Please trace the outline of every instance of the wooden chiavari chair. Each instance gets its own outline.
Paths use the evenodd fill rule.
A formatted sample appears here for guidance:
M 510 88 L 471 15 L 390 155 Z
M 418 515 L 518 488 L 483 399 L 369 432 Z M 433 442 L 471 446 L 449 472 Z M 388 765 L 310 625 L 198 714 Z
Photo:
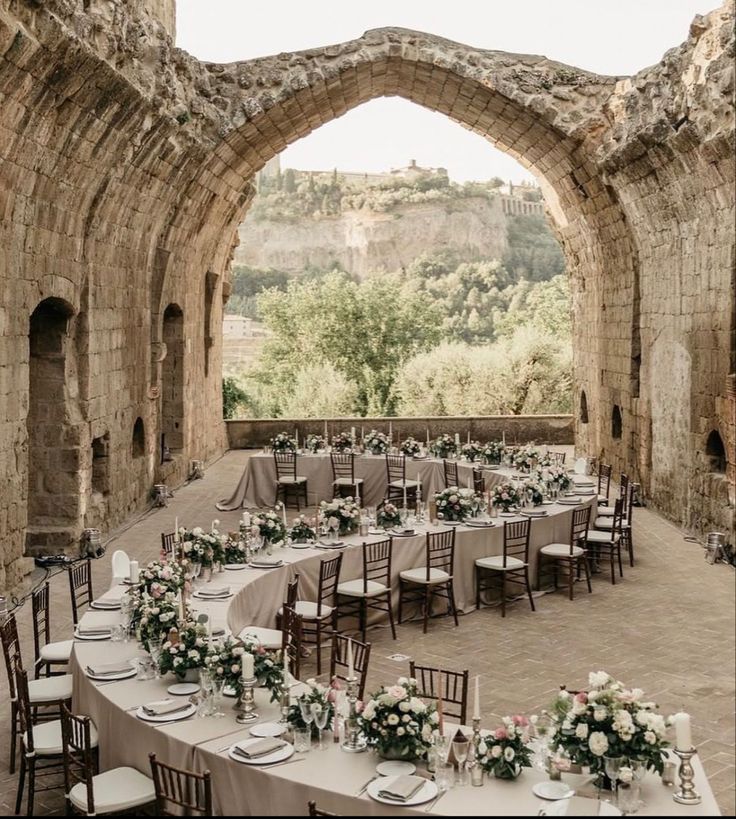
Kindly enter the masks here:
M 201 774 L 174 767 L 158 761 L 155 754 L 151 753 L 149 758 L 155 791 L 156 815 L 161 816 L 213 816 L 213 806 L 211 776 L 209 770 Z
M 419 602 L 422 606 L 423 616 L 423 630 L 426 634 L 434 596 L 444 597 L 448 603 L 448 614 L 452 614 L 457 627 L 458 619 L 454 596 L 453 577 L 455 542 L 455 528 L 448 531 L 426 533 L 426 561 L 425 566 L 401 572 L 399 578 L 400 585 L 399 604 L 399 625 L 403 622 L 403 604 Z
M 354 453 L 343 453 L 333 452 L 330 454 L 333 474 L 333 496 L 337 497 L 350 496 L 354 498 L 363 496 L 363 478 L 355 478 L 355 457 Z
M 626 548 L 628 553 L 630 566 L 634 567 L 633 528 L 633 515 L 634 499 L 639 485 L 629 481 L 628 477 L 622 474 L 621 481 L 620 499 L 622 503 L 621 535 L 622 547 Z M 615 507 L 599 507 L 598 514 L 594 524 L 596 529 L 610 532 L 613 526 L 612 514 Z
M 546 545 L 540 550 L 539 556 L 540 562 L 545 557 L 553 560 L 554 578 L 554 587 L 558 589 L 558 567 L 560 563 L 568 570 L 568 587 L 569 599 L 573 601 L 574 593 L 574 583 L 576 570 L 584 569 L 589 593 L 592 593 L 592 588 L 586 548 L 584 548 L 587 538 L 590 519 L 590 506 L 584 506 L 573 511 L 570 539 L 569 543 L 554 543 Z
M 609 503 L 610 485 L 612 472 L 612 468 L 610 464 L 601 463 L 599 467 L 598 476 L 598 504 L 606 507 Z
M 595 529 L 588 532 L 586 537 L 587 547 L 596 558 L 608 557 L 610 561 L 611 579 L 612 584 L 615 585 L 615 561 L 618 560 L 619 572 L 623 578 L 623 572 L 621 550 L 623 519 L 623 499 L 619 498 L 614 503 L 614 514 L 611 519 L 612 525 L 610 530 Z
M 43 670 L 46 676 L 50 676 L 53 666 L 67 666 L 73 647 L 73 640 L 51 642 L 50 586 L 48 582 L 32 593 L 32 617 L 34 644 L 34 660 L 35 676 L 39 677 Z
M 458 719 L 460 725 L 467 724 L 467 708 L 469 673 L 467 669 L 460 672 L 442 669 L 434 667 L 417 665 L 411 660 L 410 665 L 410 677 L 417 679 L 418 695 L 422 699 L 437 700 L 441 695 L 443 703 L 443 712 L 445 716 Z
M 89 605 L 94 598 L 93 594 L 91 564 L 91 560 L 87 559 L 81 563 L 68 569 L 73 622 L 76 627 L 79 623 L 79 616 L 82 608 Z
M 358 699 L 363 700 L 369 665 L 371 644 L 355 640 L 334 631 L 332 638 L 332 647 L 330 669 L 330 679 L 336 678 L 344 681 L 348 680 L 348 642 L 352 643 L 354 671 L 358 680 Z
M 309 801 L 308 804 L 309 817 L 329 817 L 338 816 L 338 814 L 319 809 L 317 806 L 315 801 Z
M 555 466 L 563 467 L 565 463 L 566 459 L 566 453 L 564 452 L 554 451 L 548 450 L 547 455 Z
M 481 495 L 485 495 L 486 487 L 485 477 L 482 470 L 474 468 L 473 471 L 473 484 L 474 492 Z
M 296 500 L 297 512 L 301 508 L 300 501 L 303 496 L 304 506 L 308 506 L 308 482 L 306 477 L 297 475 L 297 455 L 294 451 L 273 452 L 276 472 L 276 484 L 275 505 L 283 496 L 283 503 L 287 507 L 290 494 L 294 496 Z
M 293 579 L 288 582 L 283 608 L 278 611 L 276 617 L 276 628 L 270 628 L 254 626 L 248 626 L 241 630 L 239 636 L 242 640 L 248 638 L 258 641 L 265 649 L 276 650 L 282 647 L 284 638 L 282 610 L 286 607 L 294 609 L 298 595 L 299 576 L 297 572 Z
M 446 488 L 453 487 L 459 487 L 458 467 L 456 462 L 443 459 L 443 465 L 444 479 Z
M 482 592 L 495 587 L 500 577 L 502 617 L 505 617 L 507 582 L 523 585 L 533 611 L 535 611 L 528 570 L 531 519 L 519 521 L 504 521 L 504 542 L 502 555 L 482 558 L 475 560 L 476 574 L 476 609 L 480 608 L 482 600 Z
M 599 504 L 596 511 L 595 524 L 596 528 L 610 528 L 610 521 L 601 523 L 601 518 L 609 518 L 613 516 L 614 512 L 614 505 Z M 625 518 L 627 514 L 628 501 L 630 490 L 630 484 L 629 477 L 622 472 L 620 480 L 618 497 L 623 499 L 623 514 Z
M 386 497 L 390 501 L 400 500 L 402 504 L 405 493 L 407 498 L 407 505 L 411 502 L 415 503 L 418 485 L 417 481 L 406 479 L 406 456 L 386 454 L 385 458 L 387 473 L 387 493 Z
M 363 543 L 362 549 L 363 563 L 363 573 L 362 578 L 341 583 L 337 587 L 337 607 L 336 616 L 338 624 L 340 617 L 357 615 L 362 638 L 365 643 L 368 614 L 369 610 L 387 611 L 393 639 L 396 639 L 396 634 L 391 597 L 391 571 L 393 547 L 393 540 L 389 538 L 373 543 Z
M 161 539 L 162 543 L 161 554 L 162 558 L 169 560 L 173 560 L 177 558 L 178 547 L 179 545 L 176 540 L 176 535 L 175 531 L 170 533 L 161 533 Z
M 302 617 L 296 613 L 295 609 L 288 605 L 284 605 L 282 615 L 282 642 L 281 647 L 283 656 L 288 657 L 290 673 L 298 680 L 300 674 L 302 643 L 302 634 L 303 630 Z

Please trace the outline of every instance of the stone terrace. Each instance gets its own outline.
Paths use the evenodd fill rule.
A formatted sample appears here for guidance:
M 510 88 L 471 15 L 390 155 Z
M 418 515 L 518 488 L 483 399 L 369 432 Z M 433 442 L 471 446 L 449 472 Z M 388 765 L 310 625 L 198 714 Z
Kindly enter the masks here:
M 522 603 L 511 605 L 504 622 L 495 608 L 464 616 L 456 630 L 448 617 L 434 620 L 426 637 L 418 624 L 403 624 L 394 643 L 387 628 L 369 631 L 373 654 L 368 690 L 407 672 L 408 662 L 393 662 L 388 655 L 399 652 L 423 662 L 450 667 L 467 667 L 482 677 L 482 707 L 487 723 L 513 711 L 532 713 L 548 705 L 560 683 L 574 687 L 584 685 L 588 671 L 602 668 L 647 692 L 668 714 L 685 706 L 693 715 L 695 740 L 723 814 L 733 814 L 736 806 L 734 787 L 734 576 L 732 567 L 706 564 L 700 547 L 686 540 L 678 529 L 646 509 L 635 509 L 636 567 L 626 568 L 624 581 L 612 588 L 605 575 L 595 576 L 592 596 L 580 590 L 573 604 L 561 593 L 542 597 L 535 615 Z M 108 556 L 117 547 L 142 560 L 156 556 L 162 531 L 171 531 L 176 514 L 187 525 L 206 524 L 218 516 L 223 530 L 235 525 L 238 513 L 217 513 L 213 501 L 229 494 L 249 455 L 245 451 L 231 451 L 207 471 L 206 477 L 179 490 L 168 508 L 146 513 L 126 529 L 118 531 L 108 546 Z M 0 715 L 1 813 L 12 813 L 16 780 L 7 773 L 8 705 Z M 67 579 L 60 575 L 52 580 L 52 608 L 56 625 L 55 640 L 71 633 Z M 63 813 L 61 790 L 37 796 L 37 814 Z M 29 605 L 19 612 L 27 666 L 32 658 Z M 110 579 L 110 557 L 94 563 L 95 591 L 102 592 Z M 306 662 L 306 676 L 313 668 L 313 662 Z

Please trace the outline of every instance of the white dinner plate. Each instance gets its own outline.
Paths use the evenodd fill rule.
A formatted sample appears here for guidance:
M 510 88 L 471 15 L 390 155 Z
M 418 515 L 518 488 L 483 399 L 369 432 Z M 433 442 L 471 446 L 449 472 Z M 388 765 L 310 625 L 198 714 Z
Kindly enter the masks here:
M 425 780 L 421 789 L 412 797 L 405 801 L 384 798 L 378 795 L 378 791 L 385 789 L 391 781 L 398 777 L 380 777 L 370 783 L 367 789 L 368 795 L 377 802 L 394 806 L 416 806 L 430 801 L 436 797 L 438 793 L 438 787 L 433 781 Z
M 202 594 L 199 592 L 193 592 L 192 597 L 205 601 L 212 601 L 214 602 L 227 600 L 233 596 L 232 592 L 224 595 Z
M 499 512 L 500 516 L 503 517 L 507 518 L 516 517 L 518 513 L 510 512 Z
M 285 731 L 287 726 L 273 722 L 263 722 L 265 723 L 260 723 L 250 728 L 250 734 L 255 737 L 261 738 L 272 737 L 280 737 Z
M 258 766 L 271 764 L 288 759 L 294 754 L 294 746 L 288 743 L 283 747 L 265 756 L 253 760 L 249 760 L 234 753 L 235 747 L 238 746 L 245 748 L 261 740 L 258 736 L 251 739 L 241 741 L 232 746 L 228 752 L 231 759 L 243 764 Z
M 137 671 L 134 667 L 127 671 L 122 671 L 118 673 L 98 676 L 92 674 L 88 672 L 87 673 L 88 678 L 94 681 L 100 682 L 124 680 L 129 679 L 137 675 Z
M 252 562 L 248 564 L 251 568 L 257 569 L 266 570 L 282 567 L 283 565 L 283 561 L 280 561 L 277 563 L 266 565 L 261 565 Z
M 498 465 L 483 465 L 481 469 L 494 471 L 499 470 L 500 466 Z
M 413 529 L 408 531 L 392 529 L 391 534 L 395 537 L 413 537 L 417 534 Z
M 237 571 L 242 570 L 247 568 L 247 564 L 243 563 L 244 564 L 225 564 L 223 569 L 230 571 Z
M 445 526 L 449 526 L 451 527 L 463 525 L 461 521 L 450 521 L 440 520 L 440 523 Z
M 301 543 L 292 543 L 290 548 L 297 549 L 306 549 L 315 548 L 315 543 L 308 543 L 305 542 Z
M 89 605 L 93 609 L 103 611 L 116 611 L 121 609 L 121 604 L 120 600 L 113 600 L 107 601 L 101 600 L 99 601 L 94 601 Z
M 581 498 L 569 497 L 558 499 L 557 503 L 564 505 L 578 505 L 582 502 Z
M 543 518 L 548 516 L 548 513 L 545 509 L 541 511 L 523 511 L 519 514 L 533 519 L 536 518 Z
M 406 761 L 398 761 L 387 760 L 376 765 L 376 772 L 381 776 L 387 777 L 388 776 L 413 775 L 417 769 L 414 763 Z
M 142 706 L 135 712 L 137 717 L 142 721 L 154 723 L 165 723 L 176 722 L 190 717 L 197 712 L 197 706 L 191 703 L 188 708 L 183 710 L 168 714 L 157 716 L 150 716 L 144 712 Z
M 174 696 L 189 696 L 198 693 L 200 689 L 200 685 L 196 683 L 178 683 L 170 685 L 167 689 L 168 693 Z
M 555 781 L 547 780 L 536 783 L 532 788 L 533 793 L 540 798 L 551 801 L 555 801 L 565 799 L 572 797 L 575 793 L 574 789 L 571 789 L 567 783 L 560 781 Z
M 111 639 L 111 633 L 92 635 L 83 635 L 76 631 L 74 633 L 74 638 L 78 640 L 87 641 L 106 641 Z
M 541 504 L 546 506 L 549 505 L 554 505 L 554 501 L 550 500 L 543 500 Z

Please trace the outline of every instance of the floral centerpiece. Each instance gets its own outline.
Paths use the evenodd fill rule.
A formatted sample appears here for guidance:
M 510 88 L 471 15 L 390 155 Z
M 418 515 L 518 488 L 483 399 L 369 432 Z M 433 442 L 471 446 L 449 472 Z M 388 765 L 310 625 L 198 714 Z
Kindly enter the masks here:
M 410 436 L 401 442 L 399 448 L 401 453 L 409 457 L 418 455 L 421 451 L 422 447 L 421 443 L 415 438 Z
M 334 702 L 331 696 L 335 689 L 332 684 L 329 689 L 313 679 L 307 679 L 306 684 L 310 689 L 297 698 L 295 703 L 290 706 L 287 716 L 287 724 L 294 730 L 305 730 L 307 725 L 303 718 L 300 703 L 308 704 L 310 709 L 315 708 L 327 710 L 327 720 L 324 728 L 329 731 L 333 729 L 333 721 L 335 713 Z M 310 728 L 314 738 L 318 735 L 318 730 L 313 721 Z
M 333 450 L 339 452 L 345 452 L 350 451 L 354 448 L 355 442 L 351 432 L 344 431 L 337 434 L 332 437 L 331 445 Z
M 531 767 L 532 750 L 529 746 L 530 736 L 530 723 L 529 719 L 521 715 L 503 718 L 503 725 L 482 738 L 478 747 L 479 761 L 486 772 L 500 779 L 514 779 L 520 775 L 524 767 Z
M 203 668 L 209 652 L 207 628 L 204 624 L 189 619 L 180 627 L 178 638 L 174 643 L 168 640 L 163 644 L 159 662 L 159 667 L 162 674 L 170 672 L 183 679 L 189 671 Z
M 500 464 L 506 451 L 506 447 L 504 443 L 500 442 L 487 442 L 482 449 L 481 456 L 484 462 L 488 464 Z
M 537 506 L 542 504 L 544 497 L 544 487 L 540 480 L 536 476 L 523 481 L 522 490 L 531 501 L 534 506 Z
M 482 457 L 483 448 L 478 441 L 473 441 L 462 445 L 461 450 L 461 456 L 470 462 L 474 462 Z
M 214 643 L 209 649 L 205 658 L 205 666 L 218 677 L 224 680 L 224 684 L 240 696 L 243 690 L 241 682 L 243 655 L 247 653 L 254 655 L 254 673 L 260 685 L 269 689 L 271 693 L 271 702 L 278 699 L 283 680 L 283 668 L 277 661 L 279 655 L 265 649 L 255 641 L 242 641 L 229 638 L 222 642 Z
M 384 433 L 379 432 L 375 430 L 371 430 L 363 439 L 363 444 L 365 449 L 374 455 L 379 455 L 388 453 L 390 449 L 390 441 L 388 436 Z
M 504 482 L 497 485 L 492 488 L 492 501 L 495 506 L 499 506 L 507 513 L 511 507 L 520 505 L 521 499 L 516 483 L 508 482 Z
M 317 435 L 313 434 L 307 435 L 307 439 L 305 445 L 309 452 L 318 452 L 327 449 L 327 442 L 321 435 Z
M 435 457 L 442 458 L 446 458 L 457 453 L 457 447 L 455 439 L 446 433 L 437 437 L 430 445 L 430 452 Z
M 350 534 L 358 528 L 360 520 L 360 508 L 351 496 L 343 498 L 335 498 L 331 501 L 321 501 L 320 506 L 320 516 L 329 529 L 337 531 L 341 535 Z
M 281 503 L 275 509 L 254 514 L 251 520 L 252 531 L 254 535 L 262 537 L 265 543 L 274 546 L 282 546 L 286 539 L 286 527 L 283 520 L 283 516 L 279 514 L 276 510 L 281 508 Z
M 169 592 L 177 593 L 184 588 L 189 578 L 184 566 L 177 562 L 159 561 L 149 562 L 140 572 L 137 590 L 141 595 L 149 595 L 154 599 L 161 599 Z
M 246 544 L 241 538 L 230 536 L 224 541 L 223 554 L 223 559 L 226 564 L 242 564 L 247 562 L 248 552 Z
M 529 445 L 519 448 L 512 454 L 512 462 L 515 467 L 521 471 L 525 471 L 529 472 L 541 462 L 541 454 L 537 448 Z
M 448 521 L 461 521 L 472 514 L 474 502 L 479 502 L 480 496 L 471 489 L 455 487 L 450 487 L 434 495 L 438 519 Z
M 554 464 L 547 467 L 545 467 L 541 474 L 542 479 L 557 486 L 560 491 L 565 491 L 571 486 L 571 479 L 563 467 Z
M 417 695 L 417 681 L 413 678 L 402 678 L 398 680 L 397 684 L 389 687 L 382 687 L 374 693 L 365 705 L 360 716 L 360 726 L 369 746 L 377 750 L 380 756 L 390 759 L 413 759 L 425 756 L 432 739 L 432 732 L 439 722 L 439 717 L 434 706 L 425 704 Z
M 389 529 L 401 524 L 401 514 L 400 509 L 394 504 L 386 501 L 378 508 L 376 518 L 378 527 L 385 529 Z
M 271 447 L 274 452 L 295 452 L 297 449 L 297 441 L 286 432 L 282 432 L 270 439 L 270 443 Z
M 308 524 L 306 516 L 302 515 L 294 519 L 292 527 L 289 532 L 289 536 L 292 542 L 303 543 L 316 540 L 316 531 Z
M 169 591 L 159 598 L 154 598 L 146 593 L 135 596 L 135 611 L 133 618 L 139 638 L 145 650 L 148 650 L 150 640 L 164 639 L 168 634 L 171 628 L 177 625 L 182 609 L 181 603 L 176 593 Z M 188 613 L 185 607 L 185 619 Z
M 551 747 L 569 758 L 572 763 L 588 767 L 594 772 L 604 772 L 604 757 L 622 757 L 630 763 L 636 763 L 662 774 L 668 744 L 665 739 L 669 721 L 658 713 L 656 703 L 645 700 L 642 689 L 630 689 L 603 670 L 589 674 L 589 691 L 573 694 L 564 690 L 560 692 L 554 705 L 555 727 Z
M 181 551 L 183 558 L 193 564 L 201 564 L 203 568 L 211 567 L 216 563 L 224 562 L 224 538 L 216 528 L 220 521 L 214 520 L 210 532 L 206 532 L 200 527 L 195 527 L 190 531 L 184 530 L 181 536 Z

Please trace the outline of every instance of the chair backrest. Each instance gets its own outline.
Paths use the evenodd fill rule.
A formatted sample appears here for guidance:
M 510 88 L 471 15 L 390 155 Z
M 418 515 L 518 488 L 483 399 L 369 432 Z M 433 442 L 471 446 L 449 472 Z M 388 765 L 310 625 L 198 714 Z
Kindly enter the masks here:
M 282 651 L 284 655 L 288 656 L 290 673 L 296 678 L 299 679 L 300 669 L 302 638 L 303 627 L 302 618 L 292 606 L 284 605 L 281 619 L 282 639 Z
M 291 451 L 278 451 L 273 453 L 276 471 L 277 480 L 284 478 L 296 479 L 297 473 L 297 456 L 295 452 Z
M 633 524 L 633 515 L 634 499 L 640 488 L 640 484 L 632 482 L 629 485 L 625 507 L 622 511 L 623 515 L 623 525 L 630 528 Z
M 348 672 L 348 643 L 352 643 L 353 660 L 354 670 L 359 683 L 358 690 L 358 699 L 362 700 L 367 679 L 371 648 L 371 644 L 353 639 L 333 631 L 330 673 L 330 679 L 337 678 L 346 681 Z
M 598 478 L 598 496 L 604 496 L 607 501 L 609 497 L 612 468 L 609 464 L 602 463 L 599 465 Z
M 28 679 L 28 673 L 14 661 L 14 676 L 18 710 L 19 722 L 21 735 L 25 734 L 25 743 L 24 752 L 27 757 L 33 756 L 35 748 L 34 746 L 33 727 L 34 723 L 32 709 L 30 702 Z
M 86 787 L 87 801 L 87 815 L 95 815 L 93 779 L 96 773 L 95 759 L 91 739 L 91 721 L 89 717 L 73 715 L 63 703 L 61 709 L 62 744 L 65 792 L 69 809 L 69 794 L 76 785 L 80 783 Z
M 554 451 L 548 450 L 547 455 L 553 463 L 553 464 L 561 467 L 565 464 L 566 458 L 566 453 L 564 452 Z
M 331 460 L 334 480 L 343 479 L 348 479 L 353 485 L 355 482 L 355 457 L 354 453 L 345 453 L 331 452 Z
M 126 552 L 122 550 L 117 550 L 113 553 L 112 560 L 112 572 L 113 578 L 128 578 L 130 574 L 130 559 Z
M 630 495 L 630 481 L 628 475 L 622 472 L 620 479 L 619 492 L 619 496 L 623 501 L 623 505 L 622 512 L 625 517 L 628 517 L 628 503 Z
M 170 533 L 161 533 L 162 547 L 162 555 L 165 559 L 172 560 L 176 557 L 177 545 L 176 540 L 175 542 L 176 532 Z
M 458 471 L 457 463 L 446 459 L 444 459 L 443 464 L 445 487 L 446 488 L 459 486 Z
M 503 567 L 506 568 L 509 557 L 515 558 L 528 564 L 529 548 L 531 525 L 531 519 L 527 518 L 520 521 L 505 521 L 504 528 Z
M 309 801 L 308 804 L 309 817 L 326 817 L 339 816 L 337 814 L 322 810 L 318 808 L 315 801 Z
M 151 753 L 149 757 L 156 798 L 156 816 L 213 816 L 211 776 L 209 771 L 200 774 L 168 765 L 158 761 L 155 754 Z
M 37 589 L 32 594 L 32 619 L 34 643 L 34 662 L 38 663 L 40 656 L 41 648 L 51 641 L 50 603 L 49 592 L 49 584 L 47 581 L 44 585 Z
M 73 622 L 75 626 L 78 625 L 80 610 L 91 603 L 93 599 L 91 568 L 91 560 L 88 559 L 77 565 L 69 568 L 68 572 L 70 588 Z
M 339 582 L 343 553 L 340 553 L 334 558 L 323 560 L 320 565 L 319 584 L 318 588 L 317 613 L 319 619 L 322 615 L 322 606 L 330 606 L 333 604 L 336 591 Z
M 581 508 L 576 508 L 573 512 L 571 527 L 570 548 L 570 554 L 572 555 L 574 547 L 579 546 L 585 548 L 590 520 L 591 510 L 590 506 L 585 506 Z
M 418 696 L 425 699 L 437 700 L 440 696 L 443 701 L 443 715 L 458 718 L 460 725 L 466 724 L 469 673 L 467 669 L 459 672 L 441 669 L 434 667 L 417 665 L 411 660 L 410 665 L 410 677 L 417 678 Z
M 391 583 L 391 567 L 392 561 L 393 539 L 389 538 L 376 542 L 363 544 L 363 592 L 367 594 L 369 581 L 380 583 L 390 589 Z
M 291 581 L 288 582 L 284 605 L 294 608 L 298 599 L 299 573 L 296 573 Z
M 450 575 L 453 573 L 455 544 L 455 528 L 446 531 L 426 533 L 426 580 L 430 581 L 431 569 L 438 569 Z
M 473 488 L 475 493 L 483 495 L 486 490 L 486 486 L 485 477 L 482 470 L 473 468 Z
M 623 522 L 623 516 L 624 502 L 622 498 L 617 498 L 614 503 L 614 514 L 612 519 L 611 536 L 612 541 L 622 534 Z
M 16 669 L 23 667 L 21 647 L 19 639 L 15 615 L 10 613 L 0 625 L 0 640 L 2 644 L 3 651 L 9 688 L 9 692 L 11 701 L 17 700 L 16 683 Z
M 387 471 L 387 479 L 389 484 L 398 481 L 404 481 L 406 478 L 406 457 L 403 455 L 398 455 L 386 454 L 385 456 Z

